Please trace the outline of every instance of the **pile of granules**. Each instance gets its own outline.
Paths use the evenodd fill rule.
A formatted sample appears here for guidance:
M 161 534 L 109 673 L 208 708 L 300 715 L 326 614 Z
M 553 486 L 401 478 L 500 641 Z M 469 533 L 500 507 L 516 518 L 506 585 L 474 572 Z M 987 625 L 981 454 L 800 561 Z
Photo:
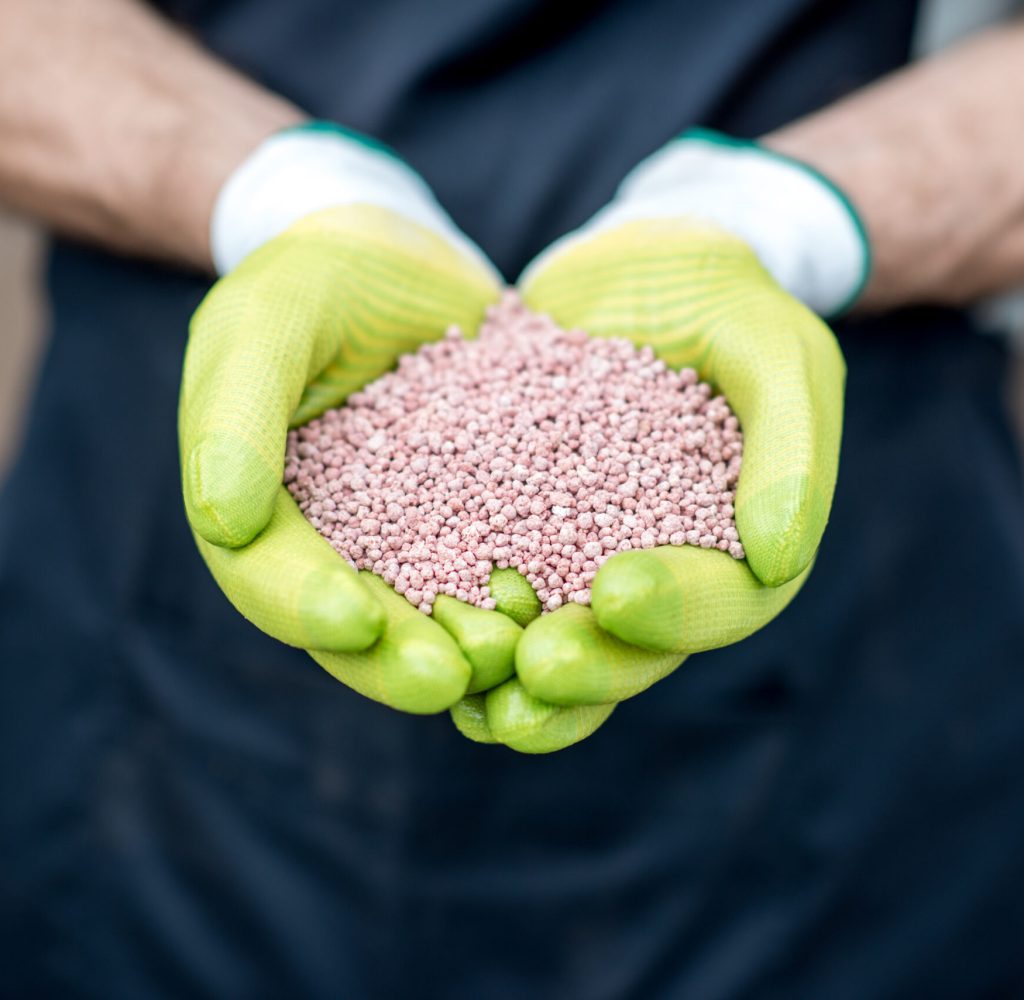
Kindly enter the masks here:
M 600 565 L 617 552 L 660 545 L 697 545 L 744 557 L 733 519 L 734 490 L 740 469 L 742 437 L 736 417 L 691 368 L 673 372 L 647 348 L 639 349 L 624 339 L 595 339 L 580 330 L 562 330 L 548 316 L 531 313 L 512 291 L 488 312 L 476 339 L 464 339 L 459 328 L 399 360 L 398 367 L 349 397 L 346 404 L 289 433 L 284 481 L 308 519 L 355 568 L 372 570 L 426 614 L 442 592 L 483 608 L 495 607 L 487 585 L 492 568 L 515 567 L 530 582 L 547 612 L 569 601 L 589 605 L 591 583 Z

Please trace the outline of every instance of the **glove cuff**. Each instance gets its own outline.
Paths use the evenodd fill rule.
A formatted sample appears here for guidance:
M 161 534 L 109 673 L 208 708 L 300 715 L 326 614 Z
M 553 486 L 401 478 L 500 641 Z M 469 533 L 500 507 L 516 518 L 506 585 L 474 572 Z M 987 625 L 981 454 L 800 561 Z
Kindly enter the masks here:
M 820 315 L 833 316 L 851 307 L 863 290 L 871 269 L 870 247 L 865 229 L 849 199 L 835 184 L 808 165 L 750 141 L 734 139 L 706 129 L 691 129 L 643 161 L 625 177 L 611 203 L 582 228 L 550 249 L 555 250 L 568 243 L 627 222 L 648 218 L 687 217 L 714 225 L 747 241 L 777 283 Z
M 426 182 L 384 143 L 330 122 L 314 121 L 282 130 L 266 139 L 231 175 L 220 190 L 212 213 L 210 229 L 211 253 L 217 272 L 222 275 L 234 269 L 247 255 L 307 215 L 326 208 L 346 204 L 369 204 L 383 207 L 438 234 L 493 273 L 493 268 L 480 249 L 459 230 L 437 201 Z

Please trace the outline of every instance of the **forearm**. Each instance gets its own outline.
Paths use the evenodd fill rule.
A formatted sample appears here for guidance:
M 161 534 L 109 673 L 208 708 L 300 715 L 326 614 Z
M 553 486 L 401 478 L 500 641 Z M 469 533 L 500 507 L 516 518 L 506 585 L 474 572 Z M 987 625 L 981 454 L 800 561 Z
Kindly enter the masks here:
M 61 230 L 123 250 L 210 269 L 209 220 L 216 195 L 226 177 L 267 134 L 305 118 L 299 110 L 225 66 L 136 0 L 6 0 L 0 7 L 0 200 Z
M 859 307 L 874 310 L 921 302 L 962 303 L 1024 283 L 1024 25 L 1016 24 L 987 33 L 946 53 L 906 69 L 821 112 L 765 137 L 766 144 L 821 169 L 849 195 L 864 220 L 873 249 L 874 269 Z

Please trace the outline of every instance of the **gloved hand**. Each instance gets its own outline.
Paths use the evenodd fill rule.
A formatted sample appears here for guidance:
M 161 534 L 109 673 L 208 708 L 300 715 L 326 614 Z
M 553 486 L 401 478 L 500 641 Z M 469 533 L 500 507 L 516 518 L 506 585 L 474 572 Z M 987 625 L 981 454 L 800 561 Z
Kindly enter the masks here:
M 441 712 L 468 692 L 488 688 L 511 674 L 513 651 L 522 629 L 507 616 L 439 597 L 433 618 L 421 614 L 379 579 L 353 570 L 305 519 L 282 484 L 286 430 L 341 402 L 351 393 L 393 366 L 397 356 L 441 335 L 452 322 L 475 331 L 487 305 L 500 295 L 494 268 L 442 210 L 421 178 L 384 148 L 331 126 L 313 125 L 272 136 L 229 180 L 217 201 L 212 228 L 214 259 L 222 277 L 192 317 L 178 416 L 184 504 L 199 550 L 223 591 L 240 612 L 273 637 L 305 649 L 330 673 L 366 696 L 410 712 Z
M 866 280 L 869 265 L 866 238 L 852 208 L 839 192 L 810 169 L 758 147 L 701 131 L 684 136 L 644 162 L 626 178 L 613 202 L 583 227 L 556 243 L 525 270 L 519 285 L 527 303 L 567 327 L 582 327 L 592 335 L 624 337 L 652 348 L 671 367 L 691 366 L 723 393 L 742 422 L 744 450 L 734 515 L 747 556 L 740 562 L 719 550 L 669 546 L 618 554 L 602 566 L 593 582 L 591 609 L 568 605 L 529 624 L 515 651 L 516 678 L 452 708 L 453 721 L 467 737 L 534 753 L 558 749 L 591 734 L 609 715 L 617 702 L 637 694 L 675 669 L 687 654 L 731 644 L 761 628 L 785 607 L 806 580 L 828 518 L 838 468 L 845 366 L 833 334 L 812 310 L 835 313 L 853 301 Z

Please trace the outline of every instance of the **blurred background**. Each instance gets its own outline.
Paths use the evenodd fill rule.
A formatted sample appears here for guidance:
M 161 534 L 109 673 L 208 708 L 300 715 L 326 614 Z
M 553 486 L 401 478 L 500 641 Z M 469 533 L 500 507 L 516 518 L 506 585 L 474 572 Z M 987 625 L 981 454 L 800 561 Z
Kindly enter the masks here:
M 0 212 L 0 478 L 4 474 L 16 446 L 25 405 L 31 390 L 35 368 L 41 354 L 44 323 L 39 271 L 43 241 L 40 233 L 27 223 Z
M 22 220 L 0 212 L 0 482 L 14 456 L 21 429 L 25 407 L 31 394 L 36 368 L 41 358 L 45 334 L 45 305 L 41 290 L 41 267 L 45 239 L 37 228 Z M 1020 299 L 999 304 L 994 321 L 1007 328 L 1017 327 L 1013 338 L 1018 348 L 1016 365 L 1008 389 L 1021 443 L 1024 449 L 1024 313 Z

